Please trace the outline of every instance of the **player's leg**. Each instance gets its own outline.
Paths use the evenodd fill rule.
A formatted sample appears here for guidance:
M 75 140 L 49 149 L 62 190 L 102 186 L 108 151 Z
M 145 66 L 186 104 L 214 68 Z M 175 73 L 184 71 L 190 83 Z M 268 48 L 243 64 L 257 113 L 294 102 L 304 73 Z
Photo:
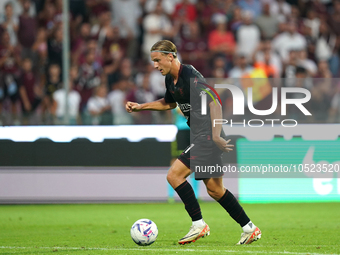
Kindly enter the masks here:
M 240 241 L 236 244 L 249 244 L 261 238 L 261 233 L 260 229 L 253 224 L 237 200 L 231 192 L 224 187 L 222 177 L 215 178 L 203 179 L 206 186 L 208 194 L 220 204 L 229 214 L 236 222 L 240 224 L 244 232 L 242 233 Z
M 170 168 L 167 175 L 167 180 L 172 187 L 176 190 L 176 188 L 186 181 L 186 179 L 190 174 L 191 172 L 189 168 L 179 160 L 177 159 L 176 159 Z
M 185 206 L 185 208 L 192 220 L 192 225 L 187 235 L 178 241 L 180 244 L 184 244 L 194 242 L 200 238 L 210 234 L 210 230 L 209 227 L 203 220 L 200 207 L 195 195 L 194 191 L 192 187 L 185 179 L 190 175 L 191 172 L 188 166 L 187 167 L 184 163 L 177 159 L 170 168 L 167 175 L 167 179 L 169 183 L 175 190 L 183 202 Z

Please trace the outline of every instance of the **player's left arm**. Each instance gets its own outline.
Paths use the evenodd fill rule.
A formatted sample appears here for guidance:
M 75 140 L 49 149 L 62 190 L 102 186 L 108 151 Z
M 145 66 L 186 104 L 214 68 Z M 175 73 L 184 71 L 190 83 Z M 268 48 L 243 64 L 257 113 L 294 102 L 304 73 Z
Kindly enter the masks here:
M 213 121 L 216 119 L 222 119 L 222 108 L 218 100 L 214 101 L 209 102 L 210 113 L 212 126 L 212 136 L 213 140 L 218 147 L 223 151 L 228 152 L 234 150 L 231 148 L 235 146 L 233 145 L 228 143 L 231 141 L 230 139 L 227 141 L 221 137 L 222 125 L 223 124 L 217 124 Z

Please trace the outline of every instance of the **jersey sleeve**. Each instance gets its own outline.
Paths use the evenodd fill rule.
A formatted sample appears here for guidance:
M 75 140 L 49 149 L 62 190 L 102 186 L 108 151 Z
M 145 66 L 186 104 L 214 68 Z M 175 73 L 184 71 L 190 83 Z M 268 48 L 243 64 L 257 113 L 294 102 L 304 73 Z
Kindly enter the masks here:
M 176 102 L 173 97 L 169 91 L 170 90 L 166 90 L 166 92 L 164 98 L 166 103 L 175 103 Z
M 209 85 L 201 73 L 200 73 L 193 67 L 191 68 L 193 69 L 190 75 L 191 83 L 192 81 L 193 84 L 192 88 L 197 92 L 195 93 L 200 95 L 203 93 L 207 94 L 207 102 L 208 104 L 213 101 L 213 100 L 218 101 L 218 95 L 216 95 L 215 90 L 211 85 Z

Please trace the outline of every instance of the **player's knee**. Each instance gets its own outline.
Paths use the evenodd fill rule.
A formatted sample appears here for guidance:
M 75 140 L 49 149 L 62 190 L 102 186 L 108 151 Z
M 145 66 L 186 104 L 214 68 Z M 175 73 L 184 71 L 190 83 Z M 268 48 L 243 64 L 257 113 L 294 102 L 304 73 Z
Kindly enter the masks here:
M 171 185 L 175 182 L 176 176 L 171 172 L 169 172 L 166 177 L 167 180 L 170 185 Z
M 215 189 L 207 189 L 208 194 L 213 198 L 213 199 L 218 200 L 224 195 L 224 193 L 223 189 L 217 188 Z
M 175 189 L 177 187 L 185 181 L 185 177 L 184 179 L 181 175 L 177 175 L 177 174 L 170 171 L 171 172 L 168 172 L 167 176 L 167 180 L 170 185 Z

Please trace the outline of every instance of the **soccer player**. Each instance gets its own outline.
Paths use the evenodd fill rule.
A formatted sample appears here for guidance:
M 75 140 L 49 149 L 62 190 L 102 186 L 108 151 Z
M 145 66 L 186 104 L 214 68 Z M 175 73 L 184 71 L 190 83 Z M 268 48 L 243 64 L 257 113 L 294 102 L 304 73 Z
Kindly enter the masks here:
M 208 101 L 209 108 L 206 115 L 201 114 L 200 94 L 202 93 L 202 89 L 209 90 L 204 78 L 193 66 L 181 64 L 177 58 L 177 48 L 172 42 L 165 40 L 161 40 L 154 44 L 151 49 L 151 58 L 154 63 L 154 67 L 165 77 L 166 91 L 164 98 L 159 100 L 142 104 L 131 102 L 126 102 L 126 109 L 129 113 L 147 110 L 163 111 L 173 109 L 179 106 L 184 115 L 188 120 L 188 125 L 191 126 L 191 140 L 192 144 L 186 148 L 170 168 L 167 175 L 167 179 L 170 184 L 175 190 L 183 202 L 188 213 L 192 220 L 192 225 L 187 235 L 178 241 L 179 245 L 194 242 L 200 238 L 210 234 L 210 227 L 203 221 L 201 210 L 192 188 L 186 179 L 191 173 L 190 166 L 193 171 L 197 165 L 206 165 L 208 161 L 210 165 L 222 165 L 222 153 L 231 151 L 233 146 L 229 144 L 230 140 L 226 141 L 223 137 L 222 125 L 212 125 L 214 119 L 222 119 L 222 109 L 217 100 Z M 219 173 L 217 176 L 211 177 L 206 175 L 201 178 L 206 186 L 208 194 L 219 203 L 242 228 L 243 232 L 237 245 L 248 244 L 261 238 L 261 230 L 252 223 L 232 193 L 223 186 L 222 177 L 223 173 Z M 217 97 L 211 89 L 209 93 Z M 190 85 L 190 79 L 194 80 Z M 197 172 L 195 178 L 198 179 Z

